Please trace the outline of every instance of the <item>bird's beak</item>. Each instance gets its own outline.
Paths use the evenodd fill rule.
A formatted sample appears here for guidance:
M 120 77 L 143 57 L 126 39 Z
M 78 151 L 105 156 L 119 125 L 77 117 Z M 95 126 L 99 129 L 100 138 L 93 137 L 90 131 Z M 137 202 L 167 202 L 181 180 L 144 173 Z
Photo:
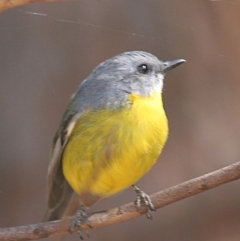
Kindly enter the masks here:
M 176 67 L 181 64 L 186 62 L 186 60 L 182 59 L 175 59 L 177 60 L 165 61 L 164 64 L 163 71 L 164 73 Z

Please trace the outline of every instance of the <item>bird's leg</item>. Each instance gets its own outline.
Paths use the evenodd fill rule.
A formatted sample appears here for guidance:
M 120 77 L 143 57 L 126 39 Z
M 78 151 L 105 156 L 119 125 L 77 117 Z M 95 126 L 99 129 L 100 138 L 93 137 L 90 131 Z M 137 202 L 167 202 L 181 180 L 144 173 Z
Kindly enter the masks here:
M 137 196 L 137 198 L 135 202 L 138 209 L 143 205 L 147 208 L 147 212 L 146 215 L 148 219 L 152 219 L 152 211 L 156 211 L 156 210 L 149 196 L 150 195 L 148 195 L 136 186 L 134 185 L 132 185 L 133 190 L 136 192 Z
M 76 229 L 78 229 L 78 234 L 81 240 L 83 240 L 84 239 L 82 234 L 81 225 L 84 224 L 88 225 L 89 228 L 91 228 L 91 227 L 88 221 L 88 217 L 86 213 L 85 207 L 82 205 L 80 205 L 76 213 L 71 222 L 70 228 L 70 232 L 72 232 Z M 87 235 L 89 236 L 88 232 Z

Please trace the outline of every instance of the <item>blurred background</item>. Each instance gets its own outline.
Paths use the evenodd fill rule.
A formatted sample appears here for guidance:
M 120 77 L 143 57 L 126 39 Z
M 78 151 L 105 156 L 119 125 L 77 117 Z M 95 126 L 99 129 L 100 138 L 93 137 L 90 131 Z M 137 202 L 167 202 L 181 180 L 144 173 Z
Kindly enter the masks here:
M 169 140 L 158 163 L 137 185 L 150 194 L 239 161 L 240 151 L 240 2 L 236 0 L 208 1 L 196 0 L 173 1 L 163 0 L 139 0 L 135 1 L 123 0 L 87 0 L 74 2 L 40 3 L 15 8 L 0 14 L 0 205 L 0 227 L 24 225 L 40 222 L 46 209 L 46 177 L 52 140 L 66 106 L 71 95 L 83 79 L 101 62 L 108 58 L 125 51 L 138 50 L 150 51 L 164 61 L 176 58 L 185 58 L 188 62 L 169 73 L 165 81 L 164 94 L 165 108 L 169 118 L 170 130 Z M 119 241 L 146 240 L 157 241 L 161 240 L 174 241 L 240 241 L 240 201 L 239 180 L 160 209 L 153 214 L 153 221 L 147 220 L 145 216 L 123 223 L 91 231 L 89 240 L 94 241 L 112 240 Z M 127 190 L 120 194 L 102 201 L 94 210 L 103 210 L 135 200 L 135 195 L 132 190 Z M 67 236 L 66 240 L 79 240 L 77 234 Z

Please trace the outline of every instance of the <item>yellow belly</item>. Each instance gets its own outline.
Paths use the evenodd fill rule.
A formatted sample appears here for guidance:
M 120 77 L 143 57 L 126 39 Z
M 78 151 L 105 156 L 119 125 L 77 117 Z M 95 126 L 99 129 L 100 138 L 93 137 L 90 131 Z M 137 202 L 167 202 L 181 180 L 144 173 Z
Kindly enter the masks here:
M 77 123 L 63 152 L 63 172 L 65 177 L 74 191 L 80 195 L 86 192 L 99 197 L 106 197 L 114 194 L 130 186 L 139 180 L 153 166 L 162 150 L 168 135 L 168 127 L 167 120 L 162 103 L 161 94 L 157 93 L 150 97 L 144 98 L 133 95 L 129 98 L 132 103 L 132 108 L 113 111 L 108 110 L 90 111 L 81 117 Z

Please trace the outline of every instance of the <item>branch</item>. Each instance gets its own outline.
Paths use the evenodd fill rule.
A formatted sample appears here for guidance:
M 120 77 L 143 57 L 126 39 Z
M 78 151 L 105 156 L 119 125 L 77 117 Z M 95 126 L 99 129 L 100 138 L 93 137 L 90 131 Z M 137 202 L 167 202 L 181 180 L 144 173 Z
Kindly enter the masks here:
M 23 5 L 32 3 L 41 2 L 49 2 L 70 1 L 74 1 L 72 0 L 0 0 L 0 12 L 7 10 L 11 8 L 17 7 Z
M 235 180 L 240 179 L 240 162 L 238 162 L 229 166 L 199 177 L 154 194 L 150 196 L 153 203 L 156 209 L 160 208 L 183 199 L 224 184 Z M 42 238 L 64 235 L 69 233 L 68 229 L 70 221 L 70 219 L 63 221 L 55 221 L 30 225 L 0 229 L 0 241 L 19 241 L 34 240 Z M 93 228 L 97 228 L 123 222 L 137 217 L 146 213 L 146 209 L 144 206 L 138 211 L 134 203 L 130 203 L 122 206 L 98 213 L 90 215 L 88 219 L 90 224 Z M 82 225 L 82 230 L 86 230 L 90 228 L 86 225 Z

